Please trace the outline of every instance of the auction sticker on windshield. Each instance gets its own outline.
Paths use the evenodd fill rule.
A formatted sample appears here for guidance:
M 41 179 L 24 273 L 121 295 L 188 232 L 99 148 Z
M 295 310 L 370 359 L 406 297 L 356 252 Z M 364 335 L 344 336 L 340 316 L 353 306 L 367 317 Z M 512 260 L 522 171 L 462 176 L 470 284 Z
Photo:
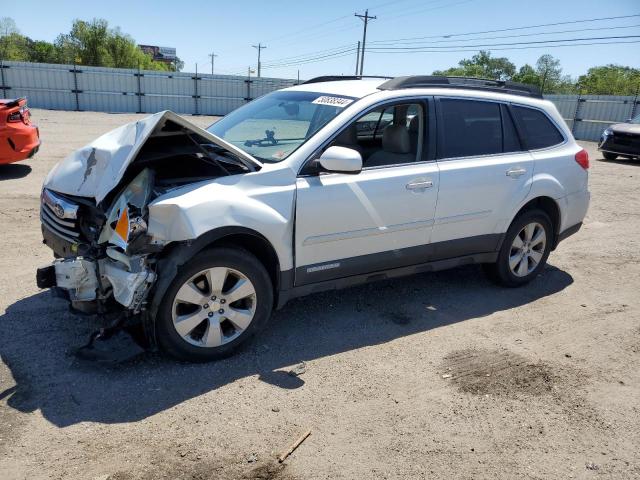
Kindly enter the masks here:
M 343 108 L 353 102 L 353 99 L 344 98 L 340 97 L 326 96 L 321 96 L 311 102 L 311 103 L 321 105 L 325 105 L 338 107 Z

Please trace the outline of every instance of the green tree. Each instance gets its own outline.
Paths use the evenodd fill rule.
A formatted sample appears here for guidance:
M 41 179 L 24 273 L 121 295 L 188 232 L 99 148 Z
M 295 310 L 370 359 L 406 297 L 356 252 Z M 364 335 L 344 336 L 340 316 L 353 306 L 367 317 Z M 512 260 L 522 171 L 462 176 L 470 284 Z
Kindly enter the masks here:
M 103 19 L 94 19 L 89 22 L 81 20 L 75 20 L 70 33 L 68 37 L 69 41 L 77 46 L 77 54 L 80 59 L 81 64 L 95 66 L 105 66 L 109 64 L 109 59 L 107 45 L 110 34 L 107 21 Z
M 435 71 L 434 75 L 473 77 L 488 78 L 498 80 L 508 80 L 512 78 L 516 72 L 516 66 L 505 57 L 492 57 L 490 51 L 481 51 L 470 59 L 464 59 L 459 62 L 459 66 L 442 71 Z
M 604 66 L 593 67 L 588 70 L 587 74 L 579 77 L 578 82 L 581 88 L 582 94 L 595 94 L 602 95 L 606 94 L 613 95 L 635 95 L 640 85 L 640 69 L 633 68 L 614 64 L 609 64 Z
M 537 71 L 529 64 L 523 65 L 513 77 L 512 80 L 517 82 L 529 84 L 534 85 L 540 85 L 541 81 Z
M 536 72 L 539 78 L 539 85 L 542 92 L 554 90 L 557 85 L 561 82 L 562 76 L 562 69 L 560 66 L 560 61 L 549 54 L 540 56 L 536 63 Z
M 57 63 L 57 59 L 58 57 L 56 47 L 51 43 L 44 41 L 31 41 L 29 49 L 29 56 L 28 60 L 31 62 L 44 63 Z

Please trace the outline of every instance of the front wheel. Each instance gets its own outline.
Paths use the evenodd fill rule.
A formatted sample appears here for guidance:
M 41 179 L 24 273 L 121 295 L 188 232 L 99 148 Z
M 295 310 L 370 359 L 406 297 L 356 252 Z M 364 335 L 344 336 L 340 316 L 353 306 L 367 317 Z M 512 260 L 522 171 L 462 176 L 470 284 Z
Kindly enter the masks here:
M 509 287 L 517 287 L 528 283 L 540 273 L 544 267 L 551 249 L 553 234 L 553 228 L 547 213 L 537 209 L 524 212 L 513 221 L 506 234 L 496 262 L 492 264 L 486 264 L 484 267 L 490 278 L 500 284 Z
M 273 303 L 273 287 L 267 271 L 259 260 L 247 251 L 231 248 L 214 248 L 200 253 L 181 268 L 161 301 L 156 322 L 157 339 L 162 350 L 181 360 L 200 362 L 222 358 L 231 355 L 266 323 L 271 314 Z
M 609 160 L 614 160 L 616 159 L 618 155 L 614 153 L 606 152 L 602 152 L 604 159 Z

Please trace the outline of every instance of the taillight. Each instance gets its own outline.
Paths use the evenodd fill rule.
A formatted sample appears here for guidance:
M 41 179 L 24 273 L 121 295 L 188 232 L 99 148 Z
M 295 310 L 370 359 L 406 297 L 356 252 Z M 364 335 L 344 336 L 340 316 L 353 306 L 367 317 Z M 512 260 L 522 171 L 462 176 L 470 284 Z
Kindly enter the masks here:
M 586 170 L 589 169 L 589 159 L 588 152 L 584 149 L 583 149 L 578 152 L 577 152 L 575 156 L 575 160 L 582 168 Z
M 25 102 L 18 110 L 11 113 L 7 116 L 7 122 L 15 123 L 16 122 L 22 122 L 29 125 L 30 115 L 30 111 Z
M 10 113 L 7 118 L 7 122 L 18 122 L 22 121 L 21 115 L 20 111 L 17 111 Z

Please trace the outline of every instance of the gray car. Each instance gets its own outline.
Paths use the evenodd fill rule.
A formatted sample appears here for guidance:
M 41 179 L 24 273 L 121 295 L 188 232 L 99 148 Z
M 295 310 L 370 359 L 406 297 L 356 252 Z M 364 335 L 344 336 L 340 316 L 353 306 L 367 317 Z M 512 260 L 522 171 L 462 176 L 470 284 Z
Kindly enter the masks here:
M 608 160 L 614 160 L 619 156 L 627 158 L 640 158 L 640 115 L 638 115 L 624 123 L 613 124 L 603 132 L 599 145 L 599 150 L 603 152 L 603 157 Z

